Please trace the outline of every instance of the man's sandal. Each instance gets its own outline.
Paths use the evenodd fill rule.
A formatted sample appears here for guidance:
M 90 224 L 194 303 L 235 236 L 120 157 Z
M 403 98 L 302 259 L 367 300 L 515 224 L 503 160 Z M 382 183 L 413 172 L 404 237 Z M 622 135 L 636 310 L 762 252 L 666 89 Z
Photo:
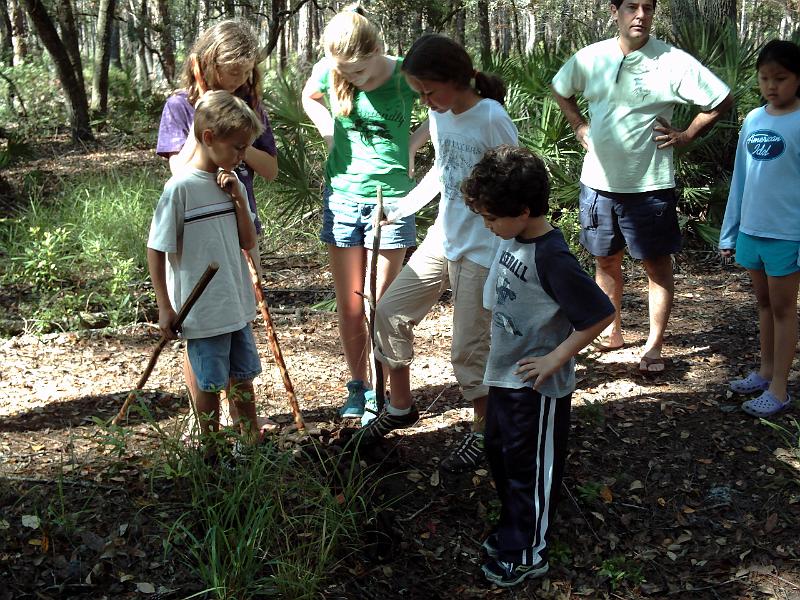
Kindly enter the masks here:
M 663 373 L 666 368 L 666 363 L 664 357 L 652 357 L 642 356 L 640 359 L 639 368 L 639 372 L 646 375 L 654 375 Z
M 599 336 L 591 343 L 591 347 L 595 350 L 602 353 L 606 353 L 611 352 L 625 348 L 625 341 L 619 344 L 613 345 L 608 343 L 608 337 Z
M 752 416 L 763 418 L 776 415 L 790 407 L 791 403 L 791 397 L 787 394 L 786 399 L 783 403 L 768 390 L 765 390 L 761 395 L 754 399 L 743 402 L 741 407 L 744 412 Z
M 729 389 L 734 393 L 739 394 L 749 394 L 761 391 L 766 391 L 769 387 L 771 382 L 763 377 L 757 372 L 753 371 L 744 378 L 742 379 L 731 380 L 728 385 Z

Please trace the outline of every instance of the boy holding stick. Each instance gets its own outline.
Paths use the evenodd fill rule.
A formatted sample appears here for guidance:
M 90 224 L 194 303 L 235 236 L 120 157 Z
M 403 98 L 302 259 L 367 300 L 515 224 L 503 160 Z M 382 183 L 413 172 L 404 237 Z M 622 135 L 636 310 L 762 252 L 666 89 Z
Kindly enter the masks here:
M 198 148 L 187 167 L 167 181 L 152 220 L 148 242 L 148 264 L 159 310 L 159 328 L 166 339 L 176 339 L 178 333 L 173 329 L 176 313 L 207 264 L 216 261 L 220 266 L 218 273 L 182 324 L 182 334 L 187 340 L 187 351 L 196 379 L 198 392 L 193 400 L 203 438 L 219 430 L 219 392 L 225 389 L 238 411 L 242 434 L 254 442 L 257 431 L 253 379 L 262 371 L 251 325 L 256 315 L 254 295 L 247 264 L 241 250 L 250 250 L 256 243 L 254 217 L 249 208 L 245 189 L 232 170 L 242 161 L 244 153 L 263 128 L 261 121 L 245 102 L 225 91 L 210 91 L 197 102 L 193 126 Z

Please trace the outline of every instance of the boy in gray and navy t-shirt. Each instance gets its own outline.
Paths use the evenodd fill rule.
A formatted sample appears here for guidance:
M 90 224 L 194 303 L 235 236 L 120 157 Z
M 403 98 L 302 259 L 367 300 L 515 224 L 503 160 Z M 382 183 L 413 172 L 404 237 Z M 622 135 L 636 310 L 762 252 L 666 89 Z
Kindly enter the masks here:
M 550 529 L 565 464 L 571 397 L 575 387 L 574 356 L 589 343 L 613 320 L 614 308 L 608 298 L 582 268 L 570 252 L 560 230 L 550 225 L 545 217 L 548 208 L 549 184 L 546 169 L 541 159 L 523 147 L 501 146 L 486 152 L 461 187 L 467 206 L 483 217 L 485 226 L 503 239 L 489 272 L 484 293 L 484 306 L 492 311 L 491 347 L 484 380 L 489 389 L 484 446 L 502 506 L 498 525 L 483 545 L 491 559 L 482 568 L 488 580 L 504 588 L 544 574 L 548 569 L 547 553 Z

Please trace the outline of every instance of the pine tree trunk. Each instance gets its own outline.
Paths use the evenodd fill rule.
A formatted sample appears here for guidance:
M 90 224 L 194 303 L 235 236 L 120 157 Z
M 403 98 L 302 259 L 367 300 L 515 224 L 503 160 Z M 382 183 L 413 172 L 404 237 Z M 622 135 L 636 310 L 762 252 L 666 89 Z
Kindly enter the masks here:
M 8 4 L 11 27 L 11 31 L 13 50 L 13 58 L 14 64 L 21 64 L 26 58 L 28 53 L 27 34 L 25 24 L 25 17 L 23 9 L 18 0 L 9 0 Z
M 108 102 L 109 68 L 111 56 L 111 38 L 116 4 L 116 0 L 100 0 L 98 7 L 97 35 L 92 84 L 92 92 L 90 110 L 106 115 Z
M 82 62 L 79 46 L 79 39 L 74 17 L 71 0 L 59 0 L 57 10 L 57 16 L 61 32 L 61 36 L 63 43 L 73 67 L 77 79 L 82 89 L 84 88 L 84 84 Z
M 717 27 L 723 27 L 727 25 L 736 25 L 736 0 L 699 0 L 699 13 L 705 24 Z
M 478 0 L 477 5 L 477 14 L 479 34 L 479 38 L 480 58 L 482 65 L 489 65 L 491 62 L 491 34 L 489 20 L 489 8 L 487 0 Z
M 68 54 L 68 50 L 59 36 L 53 21 L 47 12 L 41 0 L 23 0 L 23 4 L 42 42 L 49 53 L 55 65 L 64 90 L 67 97 L 72 131 L 72 136 L 75 141 L 90 141 L 94 139 L 90 124 L 88 104 L 85 91 L 82 84 L 82 76 L 79 80 Z
M 14 54 L 12 36 L 12 27 L 7 0 L 0 0 L 0 63 L 12 66 Z
M 512 17 L 513 32 L 512 36 L 514 41 L 515 50 L 518 55 L 521 55 L 523 51 L 523 33 L 520 24 L 519 13 L 515 3 L 511 3 Z
M 120 27 L 116 20 L 112 20 L 112 24 L 110 40 L 110 63 L 116 68 L 122 70 L 123 66 L 121 55 L 121 38 Z
M 161 63 L 165 77 L 170 84 L 175 82 L 176 69 L 173 34 L 172 29 L 172 22 L 167 0 L 157 0 L 157 7 L 159 19 L 159 44 Z
M 453 39 L 463 46 L 466 46 L 466 12 L 462 0 L 452 0 L 450 9 L 453 14 L 453 17 L 451 21 L 451 30 L 450 34 Z
M 696 0 L 670 0 L 670 9 L 672 30 L 675 35 L 679 34 L 681 26 L 699 22 L 700 16 Z

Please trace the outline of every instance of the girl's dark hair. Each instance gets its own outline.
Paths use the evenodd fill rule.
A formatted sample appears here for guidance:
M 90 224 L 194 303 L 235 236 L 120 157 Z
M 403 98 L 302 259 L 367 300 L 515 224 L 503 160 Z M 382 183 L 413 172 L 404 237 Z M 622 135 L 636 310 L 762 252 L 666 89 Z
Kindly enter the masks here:
M 756 63 L 756 70 L 760 69 L 764 65 L 771 63 L 775 63 L 789 71 L 800 77 L 800 46 L 790 41 L 780 40 L 772 40 L 765 45 L 759 54 Z M 800 97 L 800 87 L 798 87 L 797 96 Z
M 476 71 L 469 55 L 459 43 L 445 36 L 438 34 L 425 34 L 415 41 L 403 60 L 402 71 L 411 77 L 438 82 L 446 82 L 465 88 L 471 87 L 471 79 L 475 81 L 474 88 L 481 97 L 493 99 L 503 104 L 507 87 L 501 78 L 493 74 Z

